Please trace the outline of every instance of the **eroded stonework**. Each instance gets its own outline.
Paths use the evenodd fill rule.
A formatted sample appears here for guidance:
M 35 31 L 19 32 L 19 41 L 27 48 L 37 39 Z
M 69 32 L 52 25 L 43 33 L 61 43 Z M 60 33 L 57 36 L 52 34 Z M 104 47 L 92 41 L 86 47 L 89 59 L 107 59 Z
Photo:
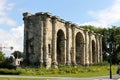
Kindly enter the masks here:
M 31 66 L 45 66 L 46 68 L 53 67 L 57 68 L 59 64 L 64 64 L 76 66 L 78 64 L 87 65 L 99 62 L 102 62 L 102 36 L 99 34 L 94 33 L 93 31 L 85 30 L 81 28 L 80 28 L 75 24 L 72 23 L 68 21 L 65 21 L 57 16 L 53 16 L 49 13 L 45 13 L 41 12 L 33 15 L 29 13 L 25 13 L 23 14 L 24 18 L 23 17 L 24 23 L 24 61 L 25 63 L 30 65 Z

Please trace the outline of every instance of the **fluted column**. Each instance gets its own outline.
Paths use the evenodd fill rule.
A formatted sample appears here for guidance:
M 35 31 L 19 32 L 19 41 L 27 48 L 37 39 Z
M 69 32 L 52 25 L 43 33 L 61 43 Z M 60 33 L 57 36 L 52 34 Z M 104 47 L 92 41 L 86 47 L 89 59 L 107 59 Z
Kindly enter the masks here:
M 99 39 L 100 47 L 100 62 L 104 61 L 103 60 L 102 51 L 102 35 L 100 35 L 100 41 Z
M 56 46 L 56 37 L 57 39 L 56 34 L 57 36 L 56 29 L 57 21 L 57 17 L 53 16 L 52 19 L 52 66 L 53 68 L 57 68 L 57 60 L 56 57 L 57 59 L 56 53 L 56 49 L 57 51 Z
M 43 16 L 43 64 L 46 68 L 47 67 L 47 63 L 48 55 L 47 42 L 46 37 L 47 39 L 47 34 L 46 36 L 47 32 L 48 20 L 48 16 L 49 15 L 45 14 Z
M 66 64 L 69 65 L 70 65 L 70 40 L 69 33 L 69 29 L 71 25 L 70 22 L 66 22 L 66 26 L 65 24 L 66 28 Z
M 88 39 L 87 37 L 88 33 L 88 30 L 84 30 L 85 38 L 85 45 L 84 43 L 85 49 L 85 53 L 84 51 L 85 55 L 85 65 L 89 65 L 89 61 L 88 56 L 89 58 L 88 49 L 88 41 L 87 43 Z
M 89 64 L 92 64 L 92 41 L 91 40 L 92 32 L 90 30 L 89 35 Z
M 40 43 L 39 42 L 40 47 L 39 45 L 40 49 L 39 47 L 40 50 L 39 55 L 39 62 L 41 63 L 39 63 L 41 67 L 43 64 L 43 25 L 44 27 L 43 22 L 43 16 L 42 18 L 43 13 L 36 13 L 36 15 L 38 18 L 39 24 L 38 24 L 40 29 L 39 33 L 39 37 Z
M 96 41 L 96 51 L 95 55 L 96 53 L 96 57 L 95 61 L 98 62 L 99 62 L 99 39 L 98 41 L 99 37 L 98 39 L 98 34 L 95 35 Z
M 72 42 L 71 55 L 72 56 L 71 59 L 72 57 L 71 61 L 74 67 L 75 65 L 76 67 L 76 60 L 75 47 L 75 25 L 72 25 Z
M 24 23 L 24 61 L 23 61 L 25 65 L 29 65 L 29 55 L 28 46 L 29 48 L 28 43 L 28 34 L 29 36 L 28 29 L 29 24 L 28 26 L 29 23 L 28 22 L 28 17 L 32 15 L 32 14 L 25 12 L 27 13 L 23 13 L 24 19 L 23 17 Z
M 43 21 L 40 21 L 40 27 L 41 25 L 40 30 L 40 65 L 44 64 L 43 63 Z

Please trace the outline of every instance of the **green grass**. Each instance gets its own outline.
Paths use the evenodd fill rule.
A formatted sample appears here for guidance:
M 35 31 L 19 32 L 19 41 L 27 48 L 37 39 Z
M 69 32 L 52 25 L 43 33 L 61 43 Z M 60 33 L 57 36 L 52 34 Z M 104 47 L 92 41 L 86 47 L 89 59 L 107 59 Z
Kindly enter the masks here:
M 22 69 L 20 68 L 16 70 L 21 71 L 21 75 L 30 75 L 37 76 L 35 75 L 40 76 L 51 76 L 66 77 L 85 77 L 100 76 L 109 75 L 109 65 L 107 66 L 91 66 L 87 67 L 79 66 L 76 68 L 71 67 L 63 66 L 57 69 L 50 69 L 52 68 L 48 69 L 42 68 L 35 69 L 31 68 Z M 112 70 L 113 72 L 111 73 L 116 74 L 117 66 L 118 65 L 114 65 L 113 67 L 112 65 Z
M 0 78 L 0 80 L 56 80 L 54 79 L 42 79 L 38 78 L 32 79 L 34 78 L 30 79 L 32 78 Z
M 77 68 L 65 66 L 63 65 L 57 69 L 51 69 L 53 68 L 48 69 L 42 68 L 24 68 L 26 69 L 19 68 L 15 71 L 20 72 L 20 75 L 26 75 L 30 76 L 28 75 L 35 76 L 49 76 L 50 78 L 50 76 L 54 77 L 52 76 L 59 77 L 89 77 L 98 76 L 102 76 L 109 75 L 109 65 L 105 66 L 107 65 L 103 66 L 91 66 L 87 67 L 79 66 Z M 115 74 L 116 74 L 117 66 L 118 65 L 113 65 L 112 68 L 112 73 Z

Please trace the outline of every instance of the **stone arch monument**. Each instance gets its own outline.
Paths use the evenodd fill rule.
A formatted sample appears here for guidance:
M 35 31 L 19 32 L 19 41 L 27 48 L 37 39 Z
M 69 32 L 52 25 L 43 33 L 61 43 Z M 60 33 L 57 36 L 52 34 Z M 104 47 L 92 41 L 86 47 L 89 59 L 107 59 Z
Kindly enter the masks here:
M 23 17 L 24 23 L 24 61 L 25 63 L 30 65 L 31 66 L 39 66 L 43 65 L 47 68 L 52 67 L 58 67 L 59 64 L 63 64 L 72 65 L 76 66 L 78 64 L 87 65 L 99 62 L 102 62 L 102 35 L 94 33 L 93 31 L 87 30 L 80 28 L 75 24 L 65 20 L 61 19 L 57 16 L 53 16 L 49 13 L 44 13 L 42 12 L 34 14 L 35 15 L 25 12 L 27 13 L 23 13 L 24 19 Z

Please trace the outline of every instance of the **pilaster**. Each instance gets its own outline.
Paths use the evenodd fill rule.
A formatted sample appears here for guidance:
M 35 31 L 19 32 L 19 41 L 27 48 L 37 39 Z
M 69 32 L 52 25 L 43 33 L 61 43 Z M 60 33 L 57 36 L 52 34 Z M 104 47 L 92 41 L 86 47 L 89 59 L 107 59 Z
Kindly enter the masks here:
M 92 64 L 92 43 L 91 39 L 92 33 L 93 32 L 89 31 L 89 64 Z
M 96 34 L 96 48 L 97 58 L 97 62 L 100 62 L 100 45 L 99 38 L 99 34 Z
M 46 13 L 44 13 L 43 16 L 43 64 L 47 69 L 48 67 L 48 52 L 47 39 L 47 31 L 48 25 L 49 15 Z
M 100 48 L 100 62 L 104 61 L 103 60 L 102 51 L 102 36 L 101 34 L 99 40 L 100 46 L 99 44 Z
M 29 51 L 28 48 L 29 46 L 28 43 L 29 45 L 28 40 L 28 34 L 29 36 L 28 29 L 29 24 L 28 26 L 29 22 L 28 24 L 29 20 L 28 17 L 33 15 L 27 12 L 25 13 L 23 13 L 24 18 L 23 16 L 24 26 L 24 61 L 22 61 L 26 64 L 24 65 L 29 65 Z
M 76 59 L 75 46 L 75 25 L 74 24 L 70 27 L 72 27 L 72 43 L 71 54 L 72 58 L 71 56 L 71 61 L 74 67 L 75 66 L 76 68 Z
M 85 55 L 85 65 L 89 65 L 89 55 L 88 52 L 89 54 L 88 50 L 89 52 L 88 48 L 89 50 L 88 45 L 88 40 L 87 36 L 88 34 L 88 30 L 84 30 L 85 38 L 85 53 L 84 51 Z
M 56 57 L 57 59 L 56 52 L 56 34 L 57 36 L 56 29 L 57 22 L 57 18 L 58 17 L 54 16 L 52 18 L 52 66 L 53 68 L 57 68 L 58 66 L 56 65 L 58 65 L 57 60 Z
M 70 61 L 71 63 L 70 58 L 70 40 L 69 31 L 70 33 L 69 28 L 71 27 L 71 23 L 70 22 L 66 22 L 65 27 L 66 25 L 66 64 L 69 65 L 70 65 Z
M 39 38 L 40 38 L 39 42 L 40 40 L 39 46 L 40 44 L 40 48 L 39 51 L 40 49 L 39 56 L 40 57 L 39 60 L 40 64 L 39 62 L 40 66 L 43 66 L 43 30 L 44 24 L 43 26 L 44 22 L 43 24 L 44 19 L 43 21 L 43 14 L 45 13 L 40 12 L 42 13 L 36 13 L 36 16 L 40 19 L 38 20 L 39 22 L 40 32 L 39 30 L 40 35 Z
M 96 62 L 99 62 L 99 41 L 98 38 L 99 40 L 98 34 L 95 34 L 96 42 Z

